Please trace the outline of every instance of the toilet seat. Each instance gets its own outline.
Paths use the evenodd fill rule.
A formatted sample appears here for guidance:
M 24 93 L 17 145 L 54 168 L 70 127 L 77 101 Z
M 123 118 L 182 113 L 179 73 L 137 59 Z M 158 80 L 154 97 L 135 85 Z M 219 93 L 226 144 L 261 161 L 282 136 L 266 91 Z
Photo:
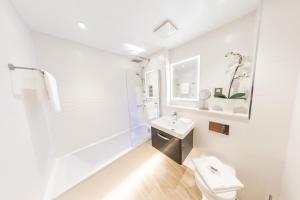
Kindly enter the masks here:
M 202 192 L 202 193 L 206 198 L 208 200 L 236 200 L 237 193 L 236 191 L 221 193 L 213 193 L 205 184 L 202 180 L 200 176 L 196 171 L 195 173 L 196 185 L 197 185 Z

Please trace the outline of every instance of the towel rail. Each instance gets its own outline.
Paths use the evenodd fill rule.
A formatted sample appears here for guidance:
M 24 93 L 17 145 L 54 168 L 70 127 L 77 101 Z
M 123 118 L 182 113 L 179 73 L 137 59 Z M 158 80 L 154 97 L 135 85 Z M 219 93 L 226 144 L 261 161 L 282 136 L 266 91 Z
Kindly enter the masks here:
M 20 69 L 29 70 L 38 71 L 44 75 L 45 72 L 42 70 L 37 68 L 23 67 L 16 66 L 12 64 L 8 64 L 8 68 L 13 71 L 13 70 Z

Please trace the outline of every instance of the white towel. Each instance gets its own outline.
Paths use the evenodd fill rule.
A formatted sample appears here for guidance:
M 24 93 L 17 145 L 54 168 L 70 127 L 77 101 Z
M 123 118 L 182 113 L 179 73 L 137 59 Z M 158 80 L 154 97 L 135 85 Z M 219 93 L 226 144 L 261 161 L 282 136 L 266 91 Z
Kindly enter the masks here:
M 56 80 L 51 74 L 46 71 L 44 71 L 44 78 L 45 84 L 47 91 L 50 103 L 55 112 L 59 112 L 61 111 L 61 107 L 60 102 L 58 91 Z
M 150 103 L 146 103 L 145 106 L 145 113 L 147 121 L 151 121 L 158 118 L 159 117 L 158 104 L 154 102 L 148 102 Z
M 202 158 L 194 159 L 193 161 L 196 169 L 196 173 L 198 173 L 203 181 L 212 192 L 216 193 L 220 193 L 234 191 L 238 190 L 243 188 L 244 186 L 235 176 L 230 170 L 230 168 L 222 163 L 222 162 L 215 157 L 204 157 L 206 158 Z
M 188 83 L 181 83 L 180 86 L 180 94 L 189 94 L 190 92 L 190 84 Z

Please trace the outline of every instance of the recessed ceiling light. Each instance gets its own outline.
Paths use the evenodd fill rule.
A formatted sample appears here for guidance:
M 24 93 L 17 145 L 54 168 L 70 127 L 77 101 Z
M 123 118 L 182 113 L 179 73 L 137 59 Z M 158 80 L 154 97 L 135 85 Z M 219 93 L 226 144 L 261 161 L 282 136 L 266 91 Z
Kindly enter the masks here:
M 137 55 L 145 51 L 145 49 L 132 44 L 127 43 L 123 45 L 124 49 L 129 52 L 129 54 L 133 55 Z
M 77 24 L 79 28 L 83 29 L 87 29 L 87 28 L 86 24 L 82 22 L 78 22 Z

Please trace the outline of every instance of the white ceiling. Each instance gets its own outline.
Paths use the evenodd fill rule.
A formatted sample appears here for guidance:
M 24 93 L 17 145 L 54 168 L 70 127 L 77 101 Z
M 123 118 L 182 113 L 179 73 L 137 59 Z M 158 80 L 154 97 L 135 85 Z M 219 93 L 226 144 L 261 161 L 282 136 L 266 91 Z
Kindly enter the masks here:
M 45 33 L 67 39 L 75 41 L 111 52 L 128 56 L 128 52 L 124 51 L 123 44 L 128 43 L 136 45 L 145 49 L 145 55 L 149 55 L 163 48 L 171 48 L 177 46 L 213 29 L 251 12 L 255 10 L 259 0 L 12 0 L 17 10 L 32 30 Z M 179 31 L 167 39 L 162 39 L 153 33 L 153 30 L 166 19 L 170 19 L 178 27 Z M 88 26 L 86 30 L 79 29 L 77 25 L 79 21 L 83 22 Z

